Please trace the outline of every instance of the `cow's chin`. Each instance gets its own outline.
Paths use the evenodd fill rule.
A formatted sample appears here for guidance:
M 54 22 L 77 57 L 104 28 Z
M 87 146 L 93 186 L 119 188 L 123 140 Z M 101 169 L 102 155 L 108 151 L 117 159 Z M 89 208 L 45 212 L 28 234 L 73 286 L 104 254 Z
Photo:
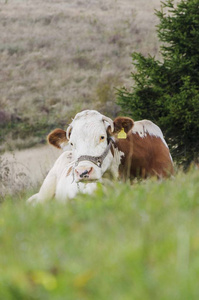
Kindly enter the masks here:
M 91 162 L 83 161 L 78 164 L 78 165 L 75 169 L 74 174 L 76 183 L 77 182 L 87 182 L 99 180 L 101 179 L 103 174 L 102 169 L 97 166 Z

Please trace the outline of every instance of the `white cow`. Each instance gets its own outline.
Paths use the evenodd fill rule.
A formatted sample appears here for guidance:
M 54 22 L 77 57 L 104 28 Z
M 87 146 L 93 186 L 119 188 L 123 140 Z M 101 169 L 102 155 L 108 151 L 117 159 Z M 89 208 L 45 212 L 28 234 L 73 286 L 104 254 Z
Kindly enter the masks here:
M 90 194 L 96 189 L 97 185 L 96 181 L 101 181 L 102 177 L 106 170 L 110 167 L 111 176 L 117 178 L 118 176 L 118 167 L 120 160 L 120 153 L 116 148 L 114 158 L 114 160 L 109 147 L 113 144 L 107 145 L 107 129 L 109 126 L 113 128 L 113 121 L 106 117 L 95 111 L 78 113 L 67 131 L 56 129 L 48 135 L 48 142 L 58 148 L 67 149 L 67 145 L 70 138 L 70 146 L 73 148 L 74 143 L 76 148 L 71 151 L 64 151 L 55 163 L 53 167 L 49 172 L 42 185 L 39 192 L 28 199 L 28 203 L 41 203 L 53 198 L 61 202 L 62 202 L 75 197 L 78 192 Z M 71 136 L 71 127 L 75 120 L 79 120 L 77 129 L 73 133 L 73 139 L 68 137 Z M 85 172 L 85 159 L 89 168 Z M 81 153 L 81 158 L 80 156 L 77 149 L 80 149 Z M 84 124 L 87 119 L 89 119 L 88 123 Z M 88 155 L 91 155 L 87 162 Z M 87 136 L 88 129 L 90 134 Z M 84 146 L 88 143 L 88 147 Z M 92 150 L 94 146 L 94 151 Z M 87 180 L 89 176 L 89 181 Z
M 42 203 L 52 199 L 53 198 L 60 202 L 64 202 L 68 199 L 74 198 L 78 192 L 90 194 L 95 190 L 97 186 L 95 182 L 84 183 L 82 182 L 77 183 L 74 179 L 74 167 L 75 165 L 72 151 L 64 151 L 56 161 L 52 168 L 49 172 L 42 185 L 39 192 L 28 199 L 28 203 Z

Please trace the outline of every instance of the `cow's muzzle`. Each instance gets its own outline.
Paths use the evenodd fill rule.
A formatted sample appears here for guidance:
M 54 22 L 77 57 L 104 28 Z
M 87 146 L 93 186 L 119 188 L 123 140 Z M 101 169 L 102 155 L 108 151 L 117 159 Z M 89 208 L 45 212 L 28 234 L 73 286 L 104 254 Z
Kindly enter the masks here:
M 86 177 L 87 179 L 89 172 L 90 171 L 86 170 L 84 172 L 80 174 L 80 178 L 85 178 Z
M 75 174 L 77 179 L 80 180 L 89 179 L 93 171 L 93 168 L 91 167 L 79 166 L 81 167 L 76 167 L 75 170 Z

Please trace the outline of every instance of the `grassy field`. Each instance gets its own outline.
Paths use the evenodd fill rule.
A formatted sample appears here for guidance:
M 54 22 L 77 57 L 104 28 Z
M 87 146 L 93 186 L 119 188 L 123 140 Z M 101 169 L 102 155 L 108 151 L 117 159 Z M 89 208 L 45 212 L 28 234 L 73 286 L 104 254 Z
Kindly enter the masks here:
M 125 0 L 121 1 L 115 0 L 98 1 L 88 0 L 72 0 L 68 1 L 62 0 L 57 1 L 47 0 L 40 1 L 36 0 L 0 0 L 0 33 L 1 37 L 0 54 L 0 150 L 29 147 L 45 141 L 45 135 L 57 126 L 65 128 L 75 114 L 82 109 L 94 108 L 113 117 L 118 113 L 119 109 L 115 103 L 116 97 L 114 88 L 124 85 L 128 87 L 130 83 L 131 61 L 131 54 L 134 50 L 145 54 L 158 55 L 158 44 L 154 25 L 159 21 L 154 14 L 154 9 L 160 9 L 160 0 Z
M 112 183 L 108 186 L 99 187 L 93 196 L 80 195 L 75 199 L 63 205 L 52 201 L 42 206 L 31 207 L 26 204 L 26 199 L 36 191 L 58 154 L 44 147 L 0 156 L 0 238 L 0 299 L 7 300 L 64 300 L 99 300 L 192 300 L 199 299 L 198 277 L 199 273 L 199 170 L 194 168 L 187 173 L 178 173 L 174 179 L 160 182 L 149 180 L 131 186 L 127 183 Z M 115 104 L 116 97 L 114 87 L 130 86 L 131 59 L 130 55 L 134 51 L 158 56 L 158 44 L 155 30 L 156 18 L 153 11 L 160 8 L 160 0 L 108 0 L 104 1 L 84 0 L 42 0 L 0 0 L 0 30 L 1 34 L 0 59 L 0 150 L 22 148 L 44 142 L 46 134 L 52 129 L 59 126 L 64 128 L 78 110 L 89 108 L 97 109 L 113 118 L 120 110 Z
M 199 295 L 198 283 L 199 269 L 199 170 L 192 170 L 186 174 L 180 173 L 173 179 L 161 182 L 150 180 L 130 186 L 126 184 L 114 183 L 108 188 L 99 188 L 95 195 L 91 196 L 81 195 L 64 205 L 50 202 L 43 206 L 31 207 L 25 204 L 25 199 L 29 196 L 22 193 L 13 197 L 8 196 L 5 202 L 1 204 L 0 217 L 0 299 L 12 300 L 44 299 L 99 299 L 132 300 L 159 299 L 163 300 L 173 299 L 177 300 L 198 299 Z

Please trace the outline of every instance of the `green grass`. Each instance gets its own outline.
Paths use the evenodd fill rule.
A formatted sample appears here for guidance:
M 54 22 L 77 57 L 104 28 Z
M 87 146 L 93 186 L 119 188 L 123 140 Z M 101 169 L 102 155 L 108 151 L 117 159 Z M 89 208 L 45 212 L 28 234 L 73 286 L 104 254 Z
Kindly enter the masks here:
M 178 174 L 175 179 L 159 182 L 151 180 L 132 186 L 125 184 L 117 183 L 106 189 L 99 188 L 95 195 L 91 196 L 81 195 L 64 205 L 52 202 L 32 207 L 25 204 L 25 197 L 7 197 L 1 205 L 0 216 L 0 299 L 43 299 L 70 299 L 107 299 L 122 300 L 169 299 L 182 300 L 199 299 L 199 290 L 198 286 L 199 268 L 199 170 L 192 170 L 187 174 Z

